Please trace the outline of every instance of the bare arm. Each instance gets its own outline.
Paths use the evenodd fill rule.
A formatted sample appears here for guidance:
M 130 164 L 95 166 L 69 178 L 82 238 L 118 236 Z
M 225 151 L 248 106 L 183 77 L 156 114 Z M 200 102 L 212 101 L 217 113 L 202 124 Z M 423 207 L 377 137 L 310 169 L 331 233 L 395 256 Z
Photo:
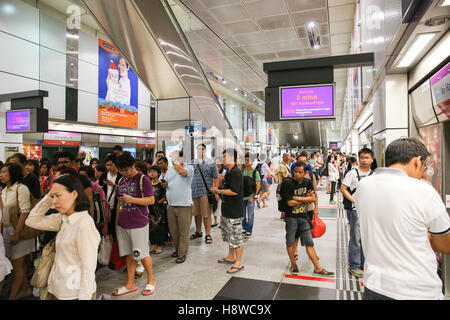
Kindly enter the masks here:
M 173 162 L 174 167 L 177 172 L 182 176 L 187 176 L 187 170 L 182 167 L 180 163 L 175 161 L 176 162 Z
M 436 252 L 441 252 L 441 253 L 449 255 L 450 253 L 450 234 L 442 235 L 436 235 L 430 234 L 429 236 L 430 242 L 432 249 Z
M 351 194 L 350 194 L 348 190 L 348 186 L 347 186 L 343 184 L 341 186 L 340 192 L 341 191 L 343 196 L 351 202 L 354 203 L 354 199 Z

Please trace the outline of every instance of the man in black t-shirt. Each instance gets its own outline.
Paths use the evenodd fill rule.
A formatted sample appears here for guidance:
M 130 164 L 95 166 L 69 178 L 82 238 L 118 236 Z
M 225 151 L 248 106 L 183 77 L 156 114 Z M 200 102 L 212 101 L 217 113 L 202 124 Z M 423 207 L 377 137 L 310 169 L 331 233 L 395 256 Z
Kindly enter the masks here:
M 87 176 L 76 173 L 76 175 L 82 183 L 85 193 L 88 197 L 90 203 L 90 207 L 89 212 L 92 218 L 93 216 L 94 218 L 94 210 L 93 195 L 92 186 L 91 182 Z M 65 151 L 58 153 L 56 158 L 57 158 L 58 165 L 61 167 L 71 168 L 77 171 L 75 167 L 75 158 L 73 154 L 69 152 L 63 152 Z
M 244 267 L 241 262 L 243 250 L 243 233 L 242 222 L 244 214 L 243 197 L 244 192 L 243 173 L 236 165 L 237 157 L 237 151 L 234 149 L 226 149 L 223 153 L 223 160 L 224 164 L 228 169 L 223 181 L 223 187 L 220 189 L 213 187 L 210 191 L 223 196 L 221 208 L 222 214 L 221 223 L 222 237 L 224 241 L 228 242 L 229 248 L 229 253 L 227 257 L 219 259 L 217 263 L 225 263 L 234 264 L 226 272 L 232 274 L 244 269 Z
M 308 204 L 316 201 L 313 183 L 308 179 L 303 179 L 307 170 L 307 165 L 299 160 L 294 167 L 294 176 L 292 182 L 283 189 L 281 195 L 286 201 L 289 208 L 285 213 L 286 242 L 287 250 L 291 263 L 291 273 L 297 273 L 299 272 L 295 257 L 295 249 L 300 238 L 302 246 L 306 247 L 306 251 L 314 266 L 314 274 L 325 276 L 331 276 L 335 273 L 327 271 L 321 267 L 318 261 L 319 259 L 315 251 L 311 231 L 311 222 L 308 213 Z

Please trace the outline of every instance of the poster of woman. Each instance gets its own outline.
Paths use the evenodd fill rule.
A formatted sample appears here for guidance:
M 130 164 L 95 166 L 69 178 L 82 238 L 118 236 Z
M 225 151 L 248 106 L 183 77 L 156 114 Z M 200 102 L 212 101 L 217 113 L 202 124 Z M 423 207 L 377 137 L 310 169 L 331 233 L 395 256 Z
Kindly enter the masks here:
M 98 123 L 116 126 L 138 128 L 138 79 L 126 60 L 111 43 L 99 39 L 99 77 L 98 118 Z

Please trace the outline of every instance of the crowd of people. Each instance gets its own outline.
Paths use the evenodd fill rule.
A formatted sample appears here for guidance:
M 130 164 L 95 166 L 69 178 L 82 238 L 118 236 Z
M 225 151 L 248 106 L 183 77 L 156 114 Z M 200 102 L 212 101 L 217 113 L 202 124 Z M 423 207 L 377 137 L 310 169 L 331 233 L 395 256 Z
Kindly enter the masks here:
M 324 188 L 330 196 L 329 204 L 336 205 L 335 193 L 341 191 L 350 226 L 348 272 L 357 278 L 365 277 L 367 299 L 402 298 L 409 295 L 395 286 L 396 275 L 404 276 L 398 265 L 387 262 L 383 253 L 387 247 L 390 253 L 400 255 L 411 275 L 420 275 L 411 265 L 418 264 L 418 258 L 408 256 L 417 249 L 428 264 L 420 268 L 429 277 L 423 286 L 429 288 L 436 295 L 436 278 L 430 272 L 430 249 L 447 253 L 449 247 L 449 219 L 437 192 L 425 183 L 413 183 L 409 179 L 423 177 L 424 160 L 430 155 L 414 140 L 389 145 L 386 151 L 387 168 L 377 170 L 373 150 L 362 148 L 358 154 L 302 152 L 296 154 L 284 153 L 276 170 L 265 154 L 238 153 L 237 149 L 227 149 L 216 159 L 206 157 L 206 144 L 197 144 L 195 159 L 184 159 L 182 150 L 173 151 L 169 156 L 157 151 L 154 161 L 137 160 L 120 146 L 101 160 L 95 158 L 87 162 L 85 153 L 80 152 L 77 157 L 69 152 L 59 152 L 54 160 L 43 159 L 40 162 L 27 158 L 19 152 L 0 164 L 0 182 L 2 186 L 0 205 L 2 235 L 0 237 L 0 283 L 9 273 L 13 273 L 9 299 L 19 299 L 31 295 L 32 287 L 29 280 L 37 272 L 32 265 L 38 251 L 54 245 L 54 260 L 44 286 L 39 288 L 40 299 L 60 300 L 96 299 L 95 271 L 99 268 L 98 253 L 101 241 L 108 239 L 117 245 L 119 257 L 124 257 L 127 272 L 127 283 L 113 290 L 112 296 L 121 296 L 138 290 L 135 280 L 146 273 L 148 279 L 140 294 L 152 295 L 156 289 L 152 256 L 161 254 L 167 246 L 174 247 L 171 254 L 176 264 L 184 263 L 188 257 L 190 240 L 203 239 L 209 245 L 218 239 L 213 239 L 211 229 L 219 226 L 228 253 L 218 258 L 217 263 L 228 264 L 227 273 L 233 274 L 244 269 L 244 238 L 251 238 L 255 226 L 255 206 L 265 209 L 270 198 L 270 184 L 279 184 L 276 191 L 278 209 L 285 224 L 286 251 L 290 261 L 290 273 L 298 273 L 298 243 L 305 247 L 307 255 L 314 266 L 313 274 L 330 277 L 335 274 L 320 266 L 311 231 L 314 216 L 319 216 L 318 191 Z M 413 185 L 418 198 L 410 199 L 415 204 L 402 209 L 400 201 L 376 194 L 375 189 L 392 188 L 392 196 L 402 193 L 402 199 L 408 194 L 404 192 Z M 428 236 L 429 248 L 423 248 L 423 242 L 399 234 L 398 217 L 390 213 L 391 209 L 399 210 L 404 218 L 400 228 L 407 228 L 406 220 L 417 236 Z M 385 274 L 381 263 L 390 266 L 387 277 L 392 285 L 383 284 Z M 389 182 L 394 177 L 402 177 L 402 189 Z M 426 198 L 433 202 L 427 207 L 413 199 Z M 389 222 L 390 229 L 383 224 L 382 218 Z M 409 289 L 418 293 L 417 288 L 410 284 Z M 196 230 L 190 235 L 191 224 Z M 404 144 L 412 145 L 407 151 Z

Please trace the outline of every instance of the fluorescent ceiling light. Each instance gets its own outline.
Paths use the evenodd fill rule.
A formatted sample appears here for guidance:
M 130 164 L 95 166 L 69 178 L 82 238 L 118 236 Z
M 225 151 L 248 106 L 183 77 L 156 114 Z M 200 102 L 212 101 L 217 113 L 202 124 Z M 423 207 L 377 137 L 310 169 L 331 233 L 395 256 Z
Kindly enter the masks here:
M 412 63 L 423 50 L 435 35 L 435 33 L 429 33 L 425 34 L 422 34 L 418 35 L 414 42 L 409 48 L 397 66 L 398 68 L 407 67 Z
M 450 0 L 446 0 L 439 6 L 450 6 Z

